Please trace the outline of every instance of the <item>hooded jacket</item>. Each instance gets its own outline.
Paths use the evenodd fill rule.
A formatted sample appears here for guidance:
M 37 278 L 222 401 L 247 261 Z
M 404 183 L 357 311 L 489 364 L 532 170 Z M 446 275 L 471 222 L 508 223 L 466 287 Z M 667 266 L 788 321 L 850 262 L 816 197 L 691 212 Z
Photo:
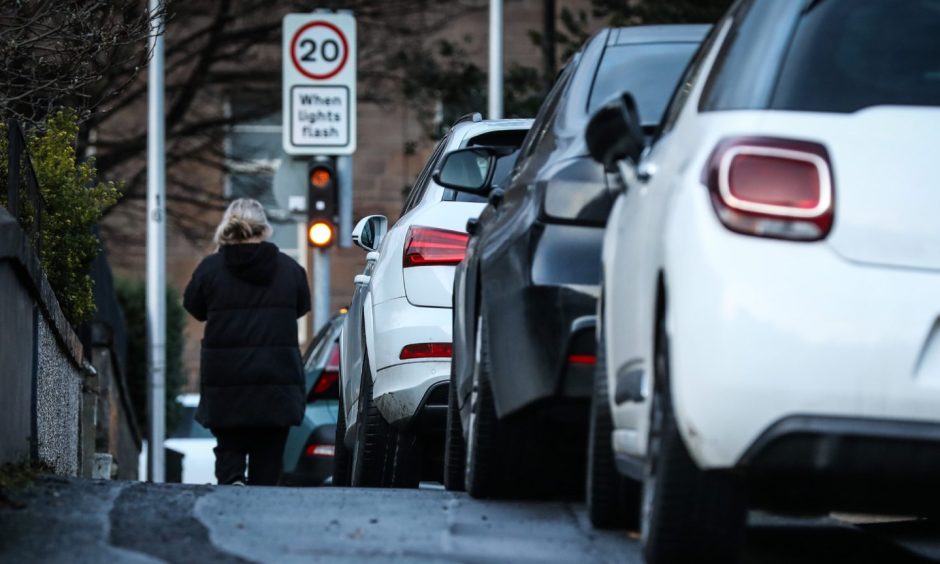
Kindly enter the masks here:
M 206 322 L 201 351 L 200 385 L 201 397 L 195 418 L 203 425 L 211 429 L 254 427 L 283 427 L 300 424 L 304 411 L 304 376 L 298 341 L 296 319 L 310 311 L 310 294 L 305 271 L 297 262 L 282 253 L 272 243 L 263 242 L 255 244 L 224 245 L 218 252 L 205 258 L 196 269 L 184 293 L 184 307 L 198 320 Z

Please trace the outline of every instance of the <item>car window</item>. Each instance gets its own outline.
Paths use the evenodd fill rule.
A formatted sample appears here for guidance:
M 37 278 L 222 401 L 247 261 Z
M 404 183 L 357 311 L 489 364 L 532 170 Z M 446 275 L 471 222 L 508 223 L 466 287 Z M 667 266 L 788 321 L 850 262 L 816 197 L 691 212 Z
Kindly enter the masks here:
M 422 170 L 419 174 L 405 203 L 401 213 L 403 215 L 415 207 L 421 200 L 430 180 L 431 172 L 435 166 L 449 140 L 449 136 L 445 136 L 438 144 Z
M 170 437 L 171 438 L 198 439 L 210 439 L 215 437 L 210 430 L 204 427 L 194 419 L 196 407 L 183 407 L 181 420 Z
M 608 46 L 601 59 L 588 102 L 588 113 L 592 113 L 605 102 L 624 91 L 629 91 L 636 101 L 643 125 L 658 125 L 669 97 L 699 44 L 691 42 L 664 42 L 660 43 L 643 43 Z
M 733 10 L 725 19 L 714 26 L 698 49 L 675 87 L 671 98 L 664 113 L 657 136 L 661 136 L 671 130 L 682 111 L 695 83 L 703 68 L 704 63 L 719 37 L 721 36 L 723 28 L 727 26 L 730 19 L 734 17 Z
M 579 59 L 577 55 L 562 71 L 540 108 L 531 128 L 522 144 L 516 165 L 521 167 L 524 162 L 534 151 L 549 128 L 553 125 L 556 115 L 555 111 L 565 91 Z
M 769 106 L 773 109 L 824 112 L 851 112 L 877 105 L 901 105 L 940 106 L 940 0 L 899 1 L 895 0 L 827 0 L 815 2 L 801 17 L 784 62 Z

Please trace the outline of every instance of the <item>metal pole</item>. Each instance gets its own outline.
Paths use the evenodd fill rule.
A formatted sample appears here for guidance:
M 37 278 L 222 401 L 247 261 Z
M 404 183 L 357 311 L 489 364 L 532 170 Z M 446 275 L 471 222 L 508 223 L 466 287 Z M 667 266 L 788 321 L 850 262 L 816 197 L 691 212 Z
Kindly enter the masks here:
M 331 269 L 331 255 L 329 249 L 314 249 L 313 254 L 313 286 L 312 290 L 313 318 L 314 323 L 313 334 L 317 333 L 326 323 L 330 317 Z
M 337 175 L 339 179 L 339 235 L 338 242 L 340 248 L 352 248 L 352 231 L 353 227 L 352 222 L 353 200 L 353 157 L 349 155 L 336 156 L 337 170 Z
M 148 41 L 152 56 L 148 70 L 148 129 L 147 180 L 148 186 L 147 209 L 147 277 L 146 292 L 148 328 L 148 354 L 149 376 L 148 402 L 150 414 L 150 434 L 148 446 L 148 476 L 151 482 L 161 483 L 165 481 L 164 441 L 165 437 L 166 303 L 165 262 L 165 158 L 164 65 L 163 18 L 159 16 L 153 19 L 153 26 Z M 151 14 L 159 13 L 162 8 L 160 0 L 148 0 Z
M 503 0 L 490 0 L 489 48 L 488 107 L 488 119 L 499 119 L 503 117 Z

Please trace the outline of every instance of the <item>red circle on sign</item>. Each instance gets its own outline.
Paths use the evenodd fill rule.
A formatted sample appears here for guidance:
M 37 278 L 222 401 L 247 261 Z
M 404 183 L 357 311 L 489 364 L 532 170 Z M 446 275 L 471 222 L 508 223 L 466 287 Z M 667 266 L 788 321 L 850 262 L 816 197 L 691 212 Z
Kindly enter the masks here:
M 316 80 L 325 80 L 331 78 L 339 73 L 344 67 L 347 61 L 349 52 L 348 43 L 346 38 L 339 28 L 331 23 L 323 21 L 315 21 L 306 24 L 297 30 L 294 35 L 291 42 L 291 55 L 292 61 L 295 67 L 300 73 L 309 78 Z M 298 60 L 296 53 L 297 43 L 303 33 L 307 30 L 314 27 L 325 27 L 331 30 L 338 35 L 342 43 L 343 49 L 343 55 L 336 69 L 328 73 L 322 74 L 311 73 L 304 69 Z

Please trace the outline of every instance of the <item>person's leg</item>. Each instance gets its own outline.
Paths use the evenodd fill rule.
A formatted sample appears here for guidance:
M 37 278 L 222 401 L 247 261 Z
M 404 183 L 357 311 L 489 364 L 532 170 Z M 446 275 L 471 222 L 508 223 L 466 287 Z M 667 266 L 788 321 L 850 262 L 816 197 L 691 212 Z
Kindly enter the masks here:
M 236 429 L 213 429 L 212 433 L 217 437 L 217 445 L 214 449 L 216 459 L 215 472 L 218 484 L 223 485 L 228 485 L 238 481 L 245 482 L 246 458 L 248 452 L 242 430 Z
M 281 474 L 283 452 L 289 429 L 289 428 L 258 429 L 253 432 L 252 442 L 250 446 L 248 464 L 248 485 L 276 485 Z

